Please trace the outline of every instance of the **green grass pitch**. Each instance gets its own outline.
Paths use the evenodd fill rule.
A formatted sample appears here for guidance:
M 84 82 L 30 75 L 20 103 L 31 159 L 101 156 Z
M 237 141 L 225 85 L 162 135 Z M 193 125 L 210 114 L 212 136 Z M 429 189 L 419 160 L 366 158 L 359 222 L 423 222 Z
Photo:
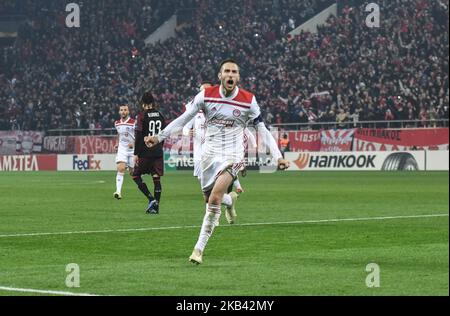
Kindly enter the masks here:
M 0 173 L 0 287 L 63 291 L 104 295 L 250 295 L 449 295 L 449 172 L 388 173 L 376 172 L 280 172 L 273 174 L 251 173 L 241 181 L 246 191 L 237 201 L 238 225 L 229 226 L 223 216 L 205 251 L 203 265 L 195 266 L 187 261 L 197 239 L 205 208 L 196 179 L 188 172 L 168 172 L 163 179 L 163 197 L 160 216 L 145 215 L 145 201 L 128 175 L 124 183 L 123 200 L 117 201 L 112 198 L 115 187 L 115 172 L 85 173 L 41 172 L 37 173 Z M 80 288 L 66 288 L 66 266 L 71 262 L 80 266 Z M 366 265 L 376 262 L 380 269 L 380 287 L 366 287 Z M 40 295 L 1 290 L 0 295 Z M 42 235 L 54 232 L 76 232 L 72 234 Z M 262 225 L 242 225 L 255 223 L 266 223 Z M 440 215 L 420 217 L 415 215 Z

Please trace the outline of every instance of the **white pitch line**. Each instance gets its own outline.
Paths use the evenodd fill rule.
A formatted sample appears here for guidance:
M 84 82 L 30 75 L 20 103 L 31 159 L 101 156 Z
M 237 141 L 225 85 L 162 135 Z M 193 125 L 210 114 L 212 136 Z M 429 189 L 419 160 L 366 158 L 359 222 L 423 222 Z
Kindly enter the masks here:
M 27 293 L 51 294 L 55 295 L 74 296 L 100 296 L 100 295 L 85 293 L 79 293 L 60 291 L 41 290 L 33 289 L 26 289 L 20 288 L 6 287 L 0 286 L 0 291 L 18 292 Z
M 235 227 L 250 226 L 273 225 L 305 224 L 320 223 L 345 222 L 354 221 L 374 221 L 379 220 L 402 219 L 422 218 L 443 217 L 448 217 L 450 214 L 428 214 L 424 215 L 416 215 L 394 216 L 372 217 L 350 218 L 333 219 L 311 220 L 276 222 L 248 223 L 228 225 L 222 225 L 219 227 Z M 140 228 L 118 229 L 83 231 L 56 232 L 38 233 L 30 233 L 10 234 L 0 235 L 0 238 L 25 237 L 47 236 L 62 235 L 87 234 L 113 233 L 132 232 L 153 231 L 164 230 L 187 229 L 200 228 L 200 226 L 171 226 L 166 227 L 156 227 Z

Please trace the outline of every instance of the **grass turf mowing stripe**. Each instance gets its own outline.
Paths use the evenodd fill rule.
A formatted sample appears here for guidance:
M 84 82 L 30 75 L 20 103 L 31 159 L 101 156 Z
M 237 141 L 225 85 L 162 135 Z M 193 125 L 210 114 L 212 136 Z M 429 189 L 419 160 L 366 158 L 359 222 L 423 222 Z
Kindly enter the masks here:
M 421 215 L 392 216 L 351 218 L 333 219 L 312 220 L 290 221 L 281 222 L 251 223 L 235 224 L 227 226 L 220 226 L 223 227 L 230 227 L 270 225 L 279 225 L 302 224 L 327 223 L 345 222 L 354 221 L 371 221 L 380 220 L 403 219 L 425 218 L 440 217 L 448 217 L 450 214 L 425 214 Z M 151 231 L 164 230 L 187 229 L 200 228 L 200 226 L 170 226 L 168 227 L 156 227 L 142 228 L 122 229 L 90 231 L 55 232 L 39 233 L 10 234 L 0 235 L 0 238 L 27 237 L 49 236 L 58 235 L 90 234 L 113 233 L 134 232 Z

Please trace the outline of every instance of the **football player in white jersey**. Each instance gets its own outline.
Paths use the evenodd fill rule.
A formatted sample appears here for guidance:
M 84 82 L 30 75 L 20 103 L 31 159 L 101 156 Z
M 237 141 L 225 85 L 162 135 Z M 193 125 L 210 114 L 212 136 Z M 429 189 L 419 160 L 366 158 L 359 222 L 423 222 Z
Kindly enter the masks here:
M 236 178 L 239 171 L 244 164 L 244 129 L 251 123 L 258 131 L 264 144 L 267 145 L 274 160 L 280 169 L 285 169 L 289 167 L 289 162 L 282 157 L 276 141 L 267 129 L 263 122 L 259 106 L 254 95 L 238 87 L 240 76 L 239 65 L 233 60 L 229 59 L 221 63 L 218 77 L 220 81 L 220 85 L 207 88 L 197 94 L 192 103 L 185 113 L 175 120 L 156 136 L 145 138 L 146 145 L 151 147 L 171 136 L 173 132 L 187 124 L 201 109 L 204 113 L 206 118 L 206 126 L 205 143 L 203 144 L 201 184 L 203 193 L 208 204 L 199 237 L 189 261 L 198 264 L 203 263 L 203 253 L 207 243 L 213 232 L 221 212 L 221 201 L 228 188 Z
M 115 122 L 115 128 L 118 134 L 118 142 L 116 145 L 117 152 L 116 159 L 117 168 L 116 183 L 116 190 L 113 195 L 116 199 L 120 200 L 122 197 L 121 193 L 125 171 L 128 167 L 131 174 L 133 172 L 134 164 L 134 158 L 135 128 L 135 120 L 130 117 L 129 107 L 126 104 L 119 107 L 119 114 L 121 118 Z
M 192 120 L 185 125 L 182 132 L 184 136 L 188 136 L 192 135 L 193 139 L 193 149 L 194 171 L 194 176 L 198 178 L 201 182 L 201 174 L 202 146 L 205 140 L 206 126 L 206 119 L 202 111 L 199 111 Z M 223 194 L 222 203 L 226 208 L 226 215 L 227 221 L 231 224 L 233 224 L 236 218 L 236 213 L 235 206 L 238 195 L 230 190 L 230 192 Z M 200 86 L 200 91 L 202 91 L 206 88 L 213 86 L 209 83 L 205 83 Z M 234 185 L 243 193 L 239 180 L 236 179 Z M 192 103 L 187 103 L 186 108 L 190 107 Z M 217 227 L 219 224 L 219 218 L 216 225 Z

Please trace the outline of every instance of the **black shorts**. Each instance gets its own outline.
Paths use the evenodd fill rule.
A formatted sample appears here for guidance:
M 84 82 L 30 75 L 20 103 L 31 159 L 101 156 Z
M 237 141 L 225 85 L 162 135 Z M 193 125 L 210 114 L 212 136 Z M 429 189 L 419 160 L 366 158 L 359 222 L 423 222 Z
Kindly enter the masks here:
M 139 158 L 137 166 L 134 167 L 133 176 L 134 177 L 138 177 L 144 174 L 149 174 L 153 176 L 155 175 L 162 176 L 164 175 L 164 158 L 162 157 L 157 157 L 155 158 Z

